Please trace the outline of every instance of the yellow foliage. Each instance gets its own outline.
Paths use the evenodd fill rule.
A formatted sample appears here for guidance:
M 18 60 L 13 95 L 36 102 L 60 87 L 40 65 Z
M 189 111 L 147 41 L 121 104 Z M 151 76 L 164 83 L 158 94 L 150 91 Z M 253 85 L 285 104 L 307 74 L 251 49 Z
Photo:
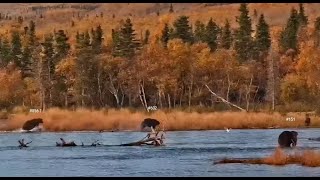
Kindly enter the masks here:
M 320 78 L 319 80 L 320 74 L 320 53 L 318 49 L 313 47 L 307 46 L 305 46 L 301 51 L 301 52 L 298 57 L 298 61 L 296 66 L 295 66 L 297 73 L 303 77 L 304 77 L 309 88 L 313 90 L 315 92 L 319 92 L 320 88 Z
M 285 102 L 291 102 L 301 100 L 306 100 L 306 98 L 311 94 L 309 94 L 305 79 L 298 75 L 294 75 L 290 74 L 285 77 L 281 85 L 281 99 Z
M 23 99 L 22 98 L 24 94 L 24 90 L 20 72 L 15 70 L 13 71 L 0 70 L 0 81 L 1 85 L 0 92 L 0 104 L 2 104 L 6 106 L 11 105 L 13 105 L 15 100 L 19 99 Z

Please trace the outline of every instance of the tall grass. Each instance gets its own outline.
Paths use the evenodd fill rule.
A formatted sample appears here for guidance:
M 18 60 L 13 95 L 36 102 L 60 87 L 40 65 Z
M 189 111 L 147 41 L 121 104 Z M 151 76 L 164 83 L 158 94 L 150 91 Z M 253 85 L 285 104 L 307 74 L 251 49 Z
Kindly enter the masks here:
M 282 150 L 278 147 L 271 156 L 265 158 L 247 159 L 224 159 L 220 161 L 215 163 L 215 164 L 234 163 L 256 164 L 261 164 L 274 165 L 281 166 L 289 164 L 299 164 L 303 166 L 314 167 L 319 167 L 320 165 L 320 152 L 313 150 L 305 150 L 301 152 L 296 152 L 293 154 L 287 154 Z
M 262 129 L 269 128 L 295 128 L 304 126 L 304 114 L 300 113 L 289 113 L 285 115 L 282 115 L 278 113 L 265 113 L 261 112 L 257 113 L 235 112 L 210 112 L 206 113 L 175 111 L 168 112 L 159 110 L 152 113 L 146 113 L 142 111 L 134 111 L 126 109 L 117 110 L 113 109 L 94 111 L 86 109 L 79 109 L 75 111 L 56 109 L 51 109 L 41 113 L 18 113 L 11 115 L 6 124 L 8 124 L 0 130 L 13 130 L 21 128 L 24 122 L 33 118 L 43 118 L 45 129 L 49 131 L 70 131 L 93 130 L 138 130 L 143 119 L 148 117 L 158 119 L 161 123 L 161 127 L 168 131 L 181 130 L 211 130 L 229 128 L 237 129 L 258 128 Z M 311 117 L 312 121 L 312 126 L 320 126 L 320 117 Z M 287 121 L 286 117 L 294 117 L 294 121 Z

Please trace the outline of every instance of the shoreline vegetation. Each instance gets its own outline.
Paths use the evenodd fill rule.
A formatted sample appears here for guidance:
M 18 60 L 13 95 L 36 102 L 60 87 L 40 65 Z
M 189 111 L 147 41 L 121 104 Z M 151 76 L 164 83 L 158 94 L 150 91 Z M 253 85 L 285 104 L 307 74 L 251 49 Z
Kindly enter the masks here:
M 318 4 L 298 3 L 293 4 L 253 3 L 244 3 L 219 6 L 214 3 L 209 6 L 199 3 L 198 6 L 160 3 L 140 4 L 126 3 L 116 7 L 110 4 L 82 5 L 77 6 L 65 4 L 52 7 L 45 5 L 12 6 L 17 8 L 15 15 L 0 13 L 0 25 L 4 25 L 0 32 L 0 130 L 15 130 L 20 128 L 24 122 L 35 117 L 44 119 L 44 128 L 49 131 L 109 130 L 113 131 L 138 130 L 142 120 L 147 117 L 159 119 L 167 131 L 186 130 L 206 130 L 230 128 L 234 129 L 273 128 L 303 128 L 305 113 L 286 113 L 296 111 L 313 112 L 319 116 L 320 90 L 319 82 L 320 44 L 320 20 Z M 311 127 L 319 127 L 320 123 L 318 116 L 313 116 L 311 122 Z M 160 108 L 151 114 L 145 114 L 142 108 L 147 111 L 150 106 Z M 44 113 L 25 113 L 31 110 L 25 108 L 40 108 Z M 106 9 L 118 9 L 114 14 Z M 76 111 L 62 110 L 84 108 Z M 92 111 L 86 109 L 98 109 L 109 109 Z M 138 108 L 133 111 L 125 108 Z M 10 120 L 4 120 L 8 114 Z M 229 112 L 239 110 L 245 112 Z M 24 111 L 13 110 L 20 108 Z
M 140 131 L 140 124 L 146 117 L 154 118 L 160 121 L 160 128 L 164 128 L 165 131 L 181 131 L 204 130 L 222 130 L 226 128 L 239 129 L 267 129 L 290 128 L 305 128 L 305 113 L 294 112 L 285 114 L 277 112 L 227 112 L 187 112 L 180 110 L 159 110 L 148 112 L 140 110 L 124 109 L 106 109 L 100 110 L 78 109 L 74 111 L 70 110 L 66 110 L 55 108 L 53 108 L 46 111 L 37 113 L 32 113 L 24 111 L 17 112 L 6 116 L 9 118 L 0 120 L 0 131 L 13 131 L 21 128 L 25 121 L 35 118 L 43 118 L 45 131 L 51 131 L 55 132 L 64 131 L 129 131 Z M 320 117 L 313 115 L 311 116 L 311 124 L 308 128 L 315 128 L 320 127 Z
M 310 150 L 296 151 L 293 153 L 288 154 L 279 148 L 277 148 L 273 153 L 273 154 L 269 156 L 264 158 L 244 159 L 232 159 L 226 158 L 216 162 L 213 163 L 216 164 L 236 163 L 251 164 L 262 164 L 271 165 L 282 166 L 290 164 L 298 164 L 303 166 L 312 167 L 319 167 L 320 165 L 320 152 L 315 150 Z

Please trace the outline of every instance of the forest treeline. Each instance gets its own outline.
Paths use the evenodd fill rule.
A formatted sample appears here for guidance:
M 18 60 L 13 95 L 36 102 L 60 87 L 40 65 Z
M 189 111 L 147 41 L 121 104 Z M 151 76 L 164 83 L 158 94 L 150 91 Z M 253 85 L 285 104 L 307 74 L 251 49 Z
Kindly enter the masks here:
M 224 102 L 229 102 L 248 111 L 285 109 L 289 111 L 318 110 L 317 105 L 320 101 L 320 65 L 320 15 L 315 22 L 309 22 L 302 3 L 298 9 L 292 8 L 290 16 L 282 30 L 279 37 L 272 39 L 270 33 L 270 27 L 266 21 L 263 13 L 259 14 L 255 11 L 254 17 L 250 17 L 247 4 L 243 3 L 239 6 L 240 15 L 236 17 L 239 28 L 231 28 L 228 18 L 223 26 L 217 25 L 212 17 L 207 23 L 200 20 L 191 25 L 187 16 L 180 16 L 171 24 L 166 24 L 156 40 L 150 40 L 151 29 L 140 35 L 135 34 L 133 19 L 127 18 L 119 22 L 119 26 L 111 32 L 106 32 L 99 26 L 77 33 L 73 44 L 64 29 L 55 29 L 41 37 L 37 36 L 37 26 L 34 21 L 30 21 L 29 26 L 21 27 L 23 19 L 18 19 L 18 24 L 12 29 L 8 35 L 2 35 L 0 41 L 0 108 L 10 110 L 18 106 L 46 109 L 54 107 L 67 108 L 146 108 L 150 106 L 156 106 L 160 109 L 169 108 L 179 108 L 183 109 L 195 107 L 206 108 L 213 110 L 237 110 L 232 106 Z M 105 36 L 110 33 L 113 40 L 106 41 Z M 256 27 L 253 27 L 252 18 L 258 19 Z M 174 13 L 174 8 L 171 4 L 170 13 Z

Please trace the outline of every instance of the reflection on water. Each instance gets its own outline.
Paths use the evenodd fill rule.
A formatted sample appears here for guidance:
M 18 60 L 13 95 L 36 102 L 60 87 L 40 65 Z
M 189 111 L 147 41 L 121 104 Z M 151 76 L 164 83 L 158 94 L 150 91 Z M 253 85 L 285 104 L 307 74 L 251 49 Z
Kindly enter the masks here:
M 278 135 L 284 130 L 274 129 L 271 130 L 232 130 L 229 132 L 223 131 L 196 131 L 166 132 L 166 146 L 162 147 L 142 146 L 144 147 L 127 147 L 115 146 L 124 143 L 133 142 L 144 137 L 146 133 L 140 132 L 107 132 L 103 133 L 89 132 L 55 133 L 0 133 L 0 176 L 320 176 L 320 168 L 303 167 L 298 165 L 277 166 L 238 164 L 223 164 L 213 165 L 213 162 L 221 159 L 225 157 L 232 158 L 249 158 L 264 157 L 272 154 L 277 144 Z M 320 137 L 320 131 L 317 129 L 297 129 L 299 136 L 297 150 L 302 149 L 320 149 L 320 142 L 307 140 L 307 138 L 314 137 Z M 67 140 L 73 140 L 80 145 L 82 141 L 87 146 L 69 147 L 55 147 L 55 141 L 59 142 L 60 136 Z M 17 141 L 23 138 L 27 141 L 33 141 L 29 148 L 25 149 L 19 149 Z M 88 145 L 98 139 L 104 146 L 92 147 Z

